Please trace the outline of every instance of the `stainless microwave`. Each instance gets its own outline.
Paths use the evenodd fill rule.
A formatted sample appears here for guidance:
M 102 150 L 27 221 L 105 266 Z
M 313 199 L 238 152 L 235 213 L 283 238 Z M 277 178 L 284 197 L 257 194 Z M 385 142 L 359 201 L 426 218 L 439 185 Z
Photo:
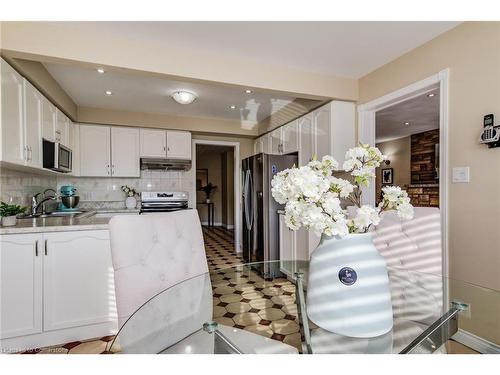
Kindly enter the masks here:
M 43 167 L 49 169 L 60 172 L 68 173 L 72 171 L 72 151 L 67 147 L 57 142 L 53 142 L 43 139 Z

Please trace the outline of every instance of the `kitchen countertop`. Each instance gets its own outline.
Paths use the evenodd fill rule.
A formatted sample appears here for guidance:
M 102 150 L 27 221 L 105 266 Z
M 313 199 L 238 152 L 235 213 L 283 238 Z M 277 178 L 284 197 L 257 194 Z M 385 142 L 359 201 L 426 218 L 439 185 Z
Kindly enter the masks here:
M 113 210 L 99 210 L 86 212 L 82 217 L 56 217 L 25 219 L 18 219 L 16 226 L 4 227 L 0 227 L 0 235 L 7 234 L 34 233 L 69 231 L 98 230 L 107 230 L 109 221 L 112 216 L 99 216 L 103 214 L 138 214 L 140 210 L 130 210 L 126 209 L 120 210 L 115 209 Z

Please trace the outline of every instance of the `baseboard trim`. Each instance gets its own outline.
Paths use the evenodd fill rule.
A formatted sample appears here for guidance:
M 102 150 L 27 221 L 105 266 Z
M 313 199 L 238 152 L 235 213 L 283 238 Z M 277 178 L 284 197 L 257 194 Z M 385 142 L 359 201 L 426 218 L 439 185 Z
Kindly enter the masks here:
M 473 349 L 482 354 L 500 354 L 500 345 L 498 345 L 482 338 L 460 328 L 457 333 L 452 337 L 452 339 L 464 345 Z

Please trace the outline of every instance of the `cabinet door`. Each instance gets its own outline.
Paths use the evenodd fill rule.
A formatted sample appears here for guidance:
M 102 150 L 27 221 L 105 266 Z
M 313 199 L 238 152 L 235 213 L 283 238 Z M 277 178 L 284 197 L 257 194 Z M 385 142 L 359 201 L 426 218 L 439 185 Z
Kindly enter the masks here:
M 55 141 L 56 113 L 56 109 L 54 105 L 47 99 L 43 96 L 42 103 L 42 137 L 48 140 L 53 142 Z
M 321 107 L 313 112 L 313 118 L 315 141 L 315 152 L 318 159 L 320 160 L 323 156 L 331 154 L 331 136 L 330 105 L 326 105 Z
M 55 136 L 56 142 L 58 142 L 64 145 L 65 146 L 69 147 L 68 136 L 69 119 L 58 109 L 56 107 L 56 119 Z
M 81 124 L 80 127 L 80 176 L 110 176 L 111 172 L 110 163 L 110 127 L 106 126 L 85 125 Z
M 175 159 L 182 159 L 191 160 L 191 132 L 175 131 L 167 131 L 167 157 Z
M 331 111 L 331 125 L 332 139 L 331 154 L 341 165 L 345 159 L 346 152 L 351 148 L 355 147 L 356 142 L 355 141 L 355 104 L 351 102 L 339 101 L 333 101 L 330 103 Z
M 69 138 L 70 147 L 72 151 L 72 169 L 71 176 L 80 176 L 80 141 L 79 124 L 73 123 L 70 125 Z
M 1 160 L 18 164 L 24 164 L 27 156 L 24 140 L 23 127 L 23 79 L 8 63 L 1 59 L 1 105 L 0 109 L 1 115 L 2 146 L 1 151 Z
M 257 138 L 254 142 L 254 155 L 258 154 L 263 152 L 262 147 L 262 140 L 261 138 Z
M 111 172 L 114 177 L 140 177 L 140 134 L 139 129 L 123 127 L 111 127 L 111 149 L 112 153 L 111 160 Z
M 44 332 L 53 330 L 112 321 L 116 316 L 116 307 L 114 301 L 114 278 L 111 257 L 108 231 L 85 231 L 44 233 L 43 275 L 44 301 Z
M 298 121 L 296 120 L 287 124 L 282 127 L 282 153 L 286 154 L 296 152 L 298 151 Z
M 314 140 L 313 125 L 312 116 L 313 115 L 309 114 L 302 117 L 298 120 L 299 132 L 299 165 L 302 166 L 306 165 L 313 158 L 314 154 Z
M 30 234 L 18 234 L 14 235 L 0 235 L 0 318 L 0 339 L 25 335 L 40 333 L 42 329 L 42 243 L 40 235 Z
M 166 130 L 144 129 L 140 129 L 140 157 L 155 157 L 166 158 Z
M 27 80 L 24 80 L 24 125 L 25 143 L 27 150 L 26 165 L 42 168 L 42 147 L 41 143 L 42 115 L 42 96 L 35 87 L 30 84 Z
M 270 153 L 272 154 L 276 154 L 278 155 L 282 153 L 282 149 L 281 145 L 282 143 L 281 128 L 280 128 L 273 130 L 270 134 Z
M 265 135 L 260 138 L 261 140 L 262 148 L 262 152 L 268 154 L 270 153 L 271 140 L 271 136 L 272 135 L 268 134 L 266 135 Z

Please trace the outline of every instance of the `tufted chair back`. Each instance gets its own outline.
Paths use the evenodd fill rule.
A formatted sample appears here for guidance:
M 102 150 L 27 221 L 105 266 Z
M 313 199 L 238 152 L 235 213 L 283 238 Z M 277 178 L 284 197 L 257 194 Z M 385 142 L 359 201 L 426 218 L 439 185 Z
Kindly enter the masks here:
M 398 271 L 391 272 L 391 278 L 393 305 L 395 317 L 399 317 L 421 323 L 430 323 L 440 316 L 443 303 L 443 280 L 441 234 L 440 213 L 438 208 L 420 207 L 414 207 L 415 213 L 413 220 L 400 220 L 394 212 L 386 212 L 382 221 L 373 234 L 373 242 L 386 261 L 387 266 Z
M 180 282 L 201 274 L 207 273 L 208 269 L 200 221 L 196 210 L 183 210 L 169 213 L 159 213 L 148 215 L 116 215 L 109 221 L 112 261 L 114 270 L 115 286 L 119 325 L 121 327 L 130 315 L 149 299 L 164 290 Z

